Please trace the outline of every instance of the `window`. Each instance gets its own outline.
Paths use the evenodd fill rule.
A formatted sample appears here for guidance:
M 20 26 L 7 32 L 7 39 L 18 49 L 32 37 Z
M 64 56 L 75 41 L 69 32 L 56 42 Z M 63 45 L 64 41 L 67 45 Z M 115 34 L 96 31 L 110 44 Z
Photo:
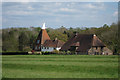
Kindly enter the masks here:
M 37 44 L 39 44 L 40 40 L 37 40 Z

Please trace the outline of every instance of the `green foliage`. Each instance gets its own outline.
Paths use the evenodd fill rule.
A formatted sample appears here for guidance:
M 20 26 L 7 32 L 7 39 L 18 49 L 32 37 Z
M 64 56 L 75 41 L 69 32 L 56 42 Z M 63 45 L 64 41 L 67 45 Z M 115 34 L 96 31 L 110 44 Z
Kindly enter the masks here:
M 24 49 L 22 50 L 26 52 L 27 50 L 27 52 L 33 50 L 28 46 L 27 46 L 23 48 Z
M 55 51 L 52 51 L 52 53 L 57 54 L 61 53 L 57 50 L 53 50 Z
M 33 48 L 30 48 L 33 44 L 35 40 L 37 35 L 38 35 L 38 32 L 34 30 L 32 30 L 32 31 L 26 28 L 10 28 L 6 29 L 3 29 L 2 33 L 3 31 L 2 36 L 2 45 L 3 43 L 2 47 L 2 51 L 29 51 Z
M 68 51 L 67 50 L 67 54 L 70 54 L 72 52 Z
M 35 55 L 40 55 L 42 53 L 40 52 L 34 52 Z
M 14 51 L 18 50 L 18 44 L 19 46 L 18 39 L 18 35 L 19 33 L 15 30 L 17 29 L 13 29 L 13 27 L 11 31 L 7 30 L 9 31 L 4 31 L 3 29 L 2 37 L 3 41 L 2 39 L 3 43 L 2 45 L 3 45 L 2 49 L 4 50 L 2 51 Z
M 37 31 L 39 33 L 41 29 L 42 28 L 38 27 L 33 30 Z
M 57 31 L 52 31 L 54 32 L 50 32 L 48 33 L 51 39 L 54 40 L 55 38 L 59 38 L 58 39 L 63 41 L 66 42 L 68 38 L 67 35 Z
M 61 54 L 65 55 L 67 53 L 64 51 L 60 51 L 60 55 Z

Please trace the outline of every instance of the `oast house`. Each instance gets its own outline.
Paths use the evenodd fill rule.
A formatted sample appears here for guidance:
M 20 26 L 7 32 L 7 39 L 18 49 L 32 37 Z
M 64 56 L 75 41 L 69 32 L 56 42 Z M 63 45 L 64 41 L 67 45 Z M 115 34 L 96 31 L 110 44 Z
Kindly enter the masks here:
M 46 51 L 51 52 L 55 50 L 58 50 L 59 51 L 64 43 L 63 41 L 59 40 L 56 38 L 53 40 L 50 39 L 49 34 L 48 36 L 46 29 L 45 24 L 44 22 L 42 29 L 39 34 L 35 42 L 35 44 L 33 50 L 37 51 L 41 51 L 45 52 Z

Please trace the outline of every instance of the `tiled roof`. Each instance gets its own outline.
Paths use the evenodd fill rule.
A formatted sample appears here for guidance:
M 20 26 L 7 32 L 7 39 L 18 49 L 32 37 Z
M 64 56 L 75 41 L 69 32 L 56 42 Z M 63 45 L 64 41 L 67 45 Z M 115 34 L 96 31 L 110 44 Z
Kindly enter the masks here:
M 41 40 L 39 42 L 39 44 L 43 44 L 46 40 L 50 40 L 50 39 L 49 35 L 48 35 L 46 30 L 44 29 L 42 29 L 39 34 L 36 40 L 36 45 L 37 43 L 38 45 L 37 40 Z
M 95 35 L 94 34 L 92 46 L 105 46 L 103 42 Z
M 63 47 L 61 46 L 65 43 L 59 40 L 46 40 L 42 46 L 47 47 L 55 47 L 53 48 L 59 47 Z
M 80 43 L 78 42 L 74 42 L 76 43 L 71 44 L 71 46 L 80 46 Z
M 82 51 L 86 51 L 91 48 L 92 46 L 100 46 L 100 47 L 104 47 L 105 46 L 99 38 L 97 38 L 97 36 L 94 36 L 94 34 L 77 34 L 77 35 L 75 35 L 70 39 L 62 47 L 61 50 L 65 50 L 66 51 L 66 50 L 69 50 L 71 48 L 71 45 L 73 45 L 76 46 L 77 45 L 78 46 L 78 49 L 76 51 L 81 51 L 82 52 Z M 80 43 L 78 44 L 78 42 Z M 78 45 L 79 45 L 79 46 Z

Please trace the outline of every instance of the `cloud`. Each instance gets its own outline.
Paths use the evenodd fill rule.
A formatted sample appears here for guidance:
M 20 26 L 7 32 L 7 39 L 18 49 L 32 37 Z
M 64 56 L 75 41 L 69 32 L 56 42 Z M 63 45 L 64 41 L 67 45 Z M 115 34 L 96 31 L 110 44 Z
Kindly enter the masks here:
M 95 8 L 97 7 L 93 5 L 89 3 L 90 4 L 85 5 L 85 7 L 91 8 Z
M 96 2 L 98 3 L 90 3 L 83 5 L 83 7 L 91 9 L 97 9 L 97 10 L 101 9 L 105 9 L 105 7 L 104 3 L 100 2 Z
M 113 14 L 113 16 L 118 16 L 118 11 L 115 11 Z
M 35 9 L 31 6 L 26 7 L 30 10 L 34 10 Z
M 3 0 L 3 2 L 37 2 L 39 0 Z
M 60 11 L 72 12 L 77 10 L 74 9 L 64 8 L 60 8 Z
M 120 0 L 3 0 L 3 2 L 118 2 Z
M 63 4 L 59 2 L 56 2 L 55 5 L 60 6 Z
M 9 15 L 31 15 L 33 13 L 26 11 L 7 11 L 6 14 Z
M 15 16 L 31 16 L 29 15 L 33 16 L 38 15 L 36 16 L 41 15 L 51 15 L 51 13 L 47 13 L 42 11 L 18 11 L 12 10 L 14 11 L 8 11 L 4 12 L 4 15 Z

